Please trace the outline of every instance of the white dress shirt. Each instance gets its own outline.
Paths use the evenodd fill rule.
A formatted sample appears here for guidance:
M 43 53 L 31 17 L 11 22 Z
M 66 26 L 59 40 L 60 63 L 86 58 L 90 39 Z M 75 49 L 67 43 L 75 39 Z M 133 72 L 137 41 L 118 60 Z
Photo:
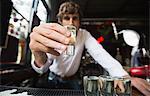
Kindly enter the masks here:
M 32 62 L 32 66 L 35 71 L 41 74 L 49 70 L 62 77 L 66 76 L 70 76 L 74 75 L 77 71 L 79 67 L 82 54 L 84 47 L 85 45 L 85 47 L 92 57 L 104 68 L 108 71 L 109 75 L 113 76 L 114 77 L 121 77 L 129 74 L 123 69 L 123 68 L 119 62 L 115 59 L 103 48 L 101 44 L 99 44 L 96 40 L 88 31 L 83 29 L 79 29 L 77 35 L 77 40 L 75 44 L 75 54 L 72 56 L 68 56 L 64 54 L 62 54 L 59 56 L 55 56 L 48 53 L 47 52 L 48 57 L 47 61 L 44 66 L 43 66 L 40 68 L 36 67 L 34 62 Z

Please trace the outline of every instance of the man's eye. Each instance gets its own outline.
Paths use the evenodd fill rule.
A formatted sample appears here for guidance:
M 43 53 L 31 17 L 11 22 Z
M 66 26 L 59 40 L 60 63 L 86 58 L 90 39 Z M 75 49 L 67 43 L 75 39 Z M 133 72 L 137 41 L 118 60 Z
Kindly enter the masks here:
M 63 18 L 66 20 L 70 20 L 70 17 L 66 16 Z
M 74 20 L 78 20 L 80 18 L 78 16 L 74 16 L 73 19 Z

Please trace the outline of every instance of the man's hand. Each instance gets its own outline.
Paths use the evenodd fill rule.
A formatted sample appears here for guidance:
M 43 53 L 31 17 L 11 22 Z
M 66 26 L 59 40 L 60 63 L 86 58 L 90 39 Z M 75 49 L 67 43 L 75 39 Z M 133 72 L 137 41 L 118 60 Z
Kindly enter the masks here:
M 65 45 L 69 43 L 69 39 L 70 33 L 67 29 L 60 25 L 56 23 L 48 23 L 46 24 L 42 24 L 37 27 L 35 27 L 34 26 L 33 31 L 30 35 L 30 48 L 33 52 L 37 51 L 35 52 L 42 51 L 40 52 L 50 53 L 54 55 L 58 55 L 63 52 L 66 48 L 67 46 Z
M 114 80 L 114 86 L 118 94 L 119 93 L 124 93 L 125 92 L 125 88 L 124 85 L 123 80 Z M 126 75 L 122 77 L 124 78 L 122 79 L 130 79 L 132 78 L 128 75 Z
M 125 91 L 124 85 L 122 80 L 114 80 L 114 86 L 118 94 L 119 93 L 124 93 Z
M 46 53 L 49 53 L 57 56 L 61 54 L 62 52 L 66 50 L 67 46 L 67 45 L 69 42 L 70 38 L 69 38 L 71 34 L 70 33 L 66 28 L 56 23 L 45 23 L 47 24 L 42 24 L 38 26 L 33 28 L 33 32 L 31 32 L 30 37 L 30 43 L 29 45 L 31 50 L 34 55 L 35 59 L 35 61 L 38 67 L 40 67 L 46 62 L 47 58 Z

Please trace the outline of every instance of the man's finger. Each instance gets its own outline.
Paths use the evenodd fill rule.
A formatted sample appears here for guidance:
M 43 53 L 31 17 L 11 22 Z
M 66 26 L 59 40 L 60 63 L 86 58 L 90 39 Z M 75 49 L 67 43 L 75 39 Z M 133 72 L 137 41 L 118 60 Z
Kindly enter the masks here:
M 58 42 L 45 37 L 39 34 L 38 34 L 35 32 L 34 34 L 33 32 L 30 36 L 30 38 L 33 38 L 30 40 L 35 39 L 33 40 L 40 43 L 46 47 L 47 47 L 60 50 L 65 50 L 66 49 L 66 45 L 62 44 Z
M 122 93 L 126 92 L 125 91 L 124 85 L 122 81 L 120 80 L 114 80 L 114 87 L 117 88 L 118 86 L 121 92 Z
M 47 47 L 38 42 L 36 42 L 32 40 L 31 39 L 29 46 L 31 47 L 29 48 L 33 50 L 31 51 L 41 51 L 46 53 L 50 53 L 54 55 L 59 56 L 61 54 L 52 48 L 48 47 Z
M 70 39 L 64 35 L 56 31 L 49 28 L 48 30 L 48 28 L 40 27 L 35 27 L 33 30 L 34 33 L 39 34 L 45 37 L 59 42 L 64 44 L 68 44 Z
M 63 26 L 57 23 L 45 23 L 40 25 L 43 27 L 48 28 L 52 30 L 54 30 L 66 36 L 70 36 L 71 35 L 69 31 Z
M 122 94 L 123 93 L 125 92 L 124 83 L 120 80 L 119 79 L 118 85 L 121 90 Z

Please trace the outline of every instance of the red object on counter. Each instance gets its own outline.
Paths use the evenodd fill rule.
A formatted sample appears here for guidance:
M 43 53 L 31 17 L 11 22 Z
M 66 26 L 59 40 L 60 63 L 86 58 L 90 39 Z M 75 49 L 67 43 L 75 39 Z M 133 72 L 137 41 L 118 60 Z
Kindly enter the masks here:
M 134 67 L 130 68 L 130 72 L 131 76 L 150 76 L 150 65 L 143 65 L 145 66 Z

